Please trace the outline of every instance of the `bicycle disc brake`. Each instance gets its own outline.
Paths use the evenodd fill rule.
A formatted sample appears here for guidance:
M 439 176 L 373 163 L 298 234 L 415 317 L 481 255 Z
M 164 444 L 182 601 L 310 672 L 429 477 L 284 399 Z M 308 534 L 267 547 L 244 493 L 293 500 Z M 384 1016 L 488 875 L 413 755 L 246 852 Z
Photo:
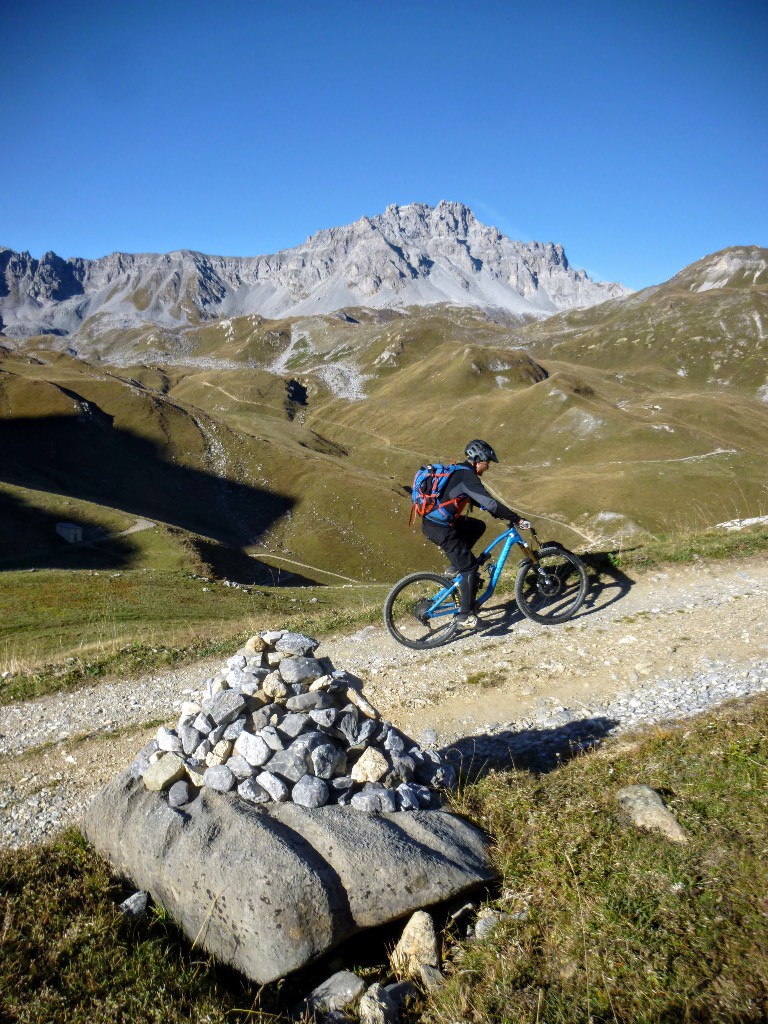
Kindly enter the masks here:
M 414 606 L 412 614 L 422 625 L 426 625 L 430 619 L 429 612 L 432 605 L 432 599 L 422 599 Z
M 561 582 L 556 574 L 549 574 L 539 569 L 537 580 L 537 589 L 539 593 L 546 597 L 553 597 L 557 595 L 561 588 Z

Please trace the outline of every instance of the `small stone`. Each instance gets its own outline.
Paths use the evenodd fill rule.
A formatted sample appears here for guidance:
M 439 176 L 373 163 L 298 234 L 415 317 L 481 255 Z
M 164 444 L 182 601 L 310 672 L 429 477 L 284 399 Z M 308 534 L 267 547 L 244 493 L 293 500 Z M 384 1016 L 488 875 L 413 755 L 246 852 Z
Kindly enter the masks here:
M 290 693 L 289 687 L 277 672 L 271 672 L 262 682 L 262 688 L 267 696 L 274 700 L 286 698 Z
M 280 723 L 278 727 L 280 733 L 294 740 L 305 729 L 308 724 L 308 717 L 303 714 L 297 712 L 286 715 Z
M 224 734 L 228 728 L 228 724 L 222 724 L 214 727 L 208 735 L 207 739 L 211 745 L 211 747 L 215 747 L 218 742 L 224 738 Z
M 415 764 L 412 758 L 407 756 L 394 756 L 392 759 L 392 766 L 390 771 L 385 778 L 385 784 L 393 788 L 397 787 L 401 783 L 407 783 L 413 781 L 415 774 Z
M 616 792 L 616 798 L 635 824 L 639 827 L 653 831 L 659 832 L 675 843 L 684 844 L 688 842 L 687 836 L 675 817 L 667 808 L 659 794 L 647 785 L 631 785 Z
M 210 753 L 212 746 L 209 740 L 203 739 L 197 747 L 192 752 L 191 756 L 192 760 L 200 761 L 204 761 L 208 754 Z
M 183 780 L 179 780 L 173 784 L 170 788 L 168 795 L 169 806 L 173 808 L 177 808 L 189 803 L 190 799 L 189 786 L 187 782 Z
M 268 771 L 294 783 L 298 782 L 307 772 L 311 765 L 306 748 L 302 747 L 294 750 L 293 745 L 286 750 L 275 753 L 265 766 Z
M 216 694 L 204 703 L 203 707 L 205 712 L 218 726 L 227 725 L 239 717 L 245 709 L 245 700 L 240 692 L 233 690 L 226 690 Z
M 256 776 L 255 782 L 265 790 L 275 802 L 283 802 L 287 800 L 289 796 L 289 789 L 284 781 L 269 771 L 265 771 Z
M 240 783 L 237 788 L 238 795 L 249 802 L 257 805 L 267 803 L 271 801 L 270 795 L 254 778 L 248 778 Z
M 346 691 L 347 699 L 354 705 L 367 717 L 373 719 L 379 719 L 380 713 L 367 700 L 362 694 L 352 687 L 349 687 Z
M 309 716 L 315 723 L 323 728 L 331 728 L 337 720 L 339 713 L 337 709 L 331 707 L 322 709 L 314 709 L 309 712 Z
M 380 727 L 376 721 L 365 717 L 358 725 L 356 744 L 367 744 L 373 741 L 379 731 Z
M 311 748 L 310 757 L 314 774 L 321 779 L 330 779 L 346 759 L 343 751 L 333 743 L 323 743 Z
M 411 981 L 402 981 L 400 982 L 392 983 L 385 986 L 385 991 L 399 1009 L 404 1008 L 410 1002 L 418 998 L 419 991 Z
M 406 744 L 401 734 L 393 729 L 388 731 L 383 743 L 384 748 L 391 754 L 403 754 L 406 748 Z
M 275 649 L 280 652 L 291 655 L 298 656 L 308 656 L 314 653 L 319 645 L 319 641 L 299 633 L 289 632 L 284 633 L 275 643 Z
M 241 690 L 243 694 L 252 698 L 251 704 L 252 710 L 254 702 L 263 702 L 260 698 L 262 681 L 267 676 L 255 675 L 242 684 Z M 268 670 L 262 670 L 266 673 Z
M 418 970 L 418 976 L 425 989 L 429 992 L 433 992 L 443 984 L 444 979 L 439 969 L 427 964 L 420 964 Z
M 334 681 L 330 675 L 323 675 L 313 681 L 310 685 L 310 692 L 314 692 L 323 690 L 327 691 L 330 690 L 337 689 L 338 685 Z
M 259 731 L 258 734 L 272 751 L 281 751 L 286 747 L 282 737 L 279 734 L 274 726 L 268 725 Z
M 390 768 L 387 758 L 374 747 L 367 748 L 353 767 L 350 774 L 353 780 L 357 782 L 378 782 L 386 775 Z
M 201 705 L 196 702 L 187 701 L 182 703 L 180 711 L 181 717 L 185 719 L 194 719 L 201 710 Z
M 483 908 L 478 915 L 474 928 L 474 937 L 478 940 L 483 940 L 491 936 L 507 916 L 498 911 L 491 908 Z
M 150 766 L 143 776 L 143 780 L 147 789 L 158 792 L 169 787 L 185 775 L 185 765 L 181 758 L 175 753 L 167 753 Z
M 192 724 L 194 729 L 204 735 L 208 735 L 214 726 L 212 719 L 208 715 L 201 711 Z
M 257 736 L 244 731 L 240 735 L 235 742 L 234 749 L 237 754 L 243 757 L 248 764 L 255 767 L 265 764 L 272 755 L 273 751 L 265 740 L 263 736 Z
M 286 631 L 282 629 L 280 630 L 266 631 L 260 635 L 262 640 L 270 647 L 271 647 L 283 636 Z
M 185 765 L 186 774 L 192 784 L 200 789 L 204 784 L 204 776 L 208 766 L 202 761 L 198 761 L 188 760 Z
M 158 730 L 157 737 L 158 749 L 168 752 L 183 753 L 183 747 L 182 742 L 178 735 L 173 731 L 161 726 Z
M 311 684 L 314 680 L 326 674 L 322 666 L 318 660 L 308 657 L 290 657 L 285 659 L 280 663 L 279 670 L 280 676 L 286 684 L 291 685 L 297 683 Z
M 246 724 L 245 716 L 237 719 L 226 727 L 222 739 L 235 741 L 243 731 Z
M 255 635 L 247 640 L 243 648 L 244 653 L 247 655 L 260 653 L 266 650 L 268 646 L 266 640 L 262 637 Z
M 310 712 L 314 709 L 323 709 L 332 707 L 332 702 L 330 697 L 325 691 L 308 691 L 292 697 L 286 701 L 286 707 L 291 711 L 297 712 L 301 711 L 306 712 Z
M 353 1010 L 366 990 L 365 982 L 349 971 L 339 971 L 313 990 L 305 1000 L 305 1006 L 311 1012 L 323 1014 L 334 1011 Z
M 147 892 L 143 891 L 137 891 L 119 905 L 119 910 L 127 917 L 135 921 L 141 920 L 145 916 L 147 909 L 149 896 Z
M 433 921 L 430 915 L 424 911 L 417 911 L 410 918 L 392 954 L 391 961 L 395 970 L 418 979 L 420 975 L 420 967 L 424 965 L 437 969 L 440 962 L 438 939 Z
M 392 813 L 397 810 L 397 804 L 395 792 L 382 786 L 372 785 L 370 787 L 352 795 L 349 802 L 353 808 L 372 814 Z
M 226 664 L 229 669 L 239 669 L 244 668 L 247 664 L 247 660 L 245 655 L 238 652 L 227 660 Z
M 179 730 L 179 736 L 181 741 L 184 754 L 188 756 L 192 754 L 196 750 L 203 738 L 203 734 L 201 733 L 191 725 L 184 725 Z
M 225 793 L 230 791 L 235 785 L 235 776 L 226 765 L 220 765 L 209 766 L 203 777 L 204 785 L 214 790 Z
M 130 767 L 130 774 L 132 778 L 137 779 L 141 778 L 150 766 L 151 762 L 150 758 L 157 750 L 157 740 L 153 739 L 152 741 L 139 751 Z
M 220 740 L 214 747 L 212 751 L 206 756 L 206 763 L 210 767 L 224 764 L 229 758 L 233 750 L 233 742 L 226 740 Z
M 346 741 L 348 745 L 352 746 L 357 743 L 358 727 L 357 718 L 352 713 L 343 713 L 341 717 L 336 724 L 336 728 Z
M 375 983 L 362 995 L 358 1008 L 358 1016 L 361 1024 L 399 1024 L 399 1006 L 385 988 L 379 983 Z
M 237 753 L 233 753 L 226 762 L 227 766 L 234 775 L 240 781 L 250 778 L 253 774 L 254 769 L 244 757 Z
M 398 805 L 398 809 L 407 811 L 420 809 L 421 804 L 416 787 L 405 783 L 396 787 Z
M 328 785 L 321 779 L 306 773 L 296 784 L 291 793 L 291 798 L 294 803 L 307 808 L 314 808 L 323 806 L 328 802 L 329 794 Z
M 269 651 L 264 656 L 266 663 L 271 669 L 277 669 L 283 660 L 287 656 L 275 651 Z

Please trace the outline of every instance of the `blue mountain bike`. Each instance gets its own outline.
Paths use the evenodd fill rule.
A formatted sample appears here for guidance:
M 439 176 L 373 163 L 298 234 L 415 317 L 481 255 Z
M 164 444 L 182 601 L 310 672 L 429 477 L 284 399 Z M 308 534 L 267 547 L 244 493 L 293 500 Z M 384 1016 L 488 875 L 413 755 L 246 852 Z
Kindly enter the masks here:
M 476 607 L 481 607 L 492 595 L 513 545 L 521 546 L 524 557 L 520 563 L 515 582 L 515 598 L 518 609 L 531 620 L 546 625 L 562 623 L 570 619 L 584 603 L 588 587 L 586 566 L 577 555 L 554 542 L 539 543 L 535 530 L 531 527 L 532 544 L 526 543 L 516 529 L 511 526 L 483 550 L 477 561 L 482 565 L 480 588 L 485 582 L 485 589 L 476 599 Z M 399 643 L 416 650 L 430 649 L 446 643 L 458 629 L 456 621 L 459 610 L 459 575 L 445 576 L 436 573 L 420 572 L 404 577 L 394 586 L 387 597 L 384 608 L 385 623 L 390 633 Z M 493 559 L 493 551 L 500 545 L 500 550 Z

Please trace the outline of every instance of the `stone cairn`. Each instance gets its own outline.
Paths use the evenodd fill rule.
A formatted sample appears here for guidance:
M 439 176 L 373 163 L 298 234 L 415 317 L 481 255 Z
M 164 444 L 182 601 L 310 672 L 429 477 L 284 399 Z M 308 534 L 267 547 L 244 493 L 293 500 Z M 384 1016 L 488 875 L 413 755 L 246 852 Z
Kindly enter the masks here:
M 386 721 L 362 694 L 359 683 L 347 674 L 314 657 L 319 642 L 301 634 L 279 629 L 252 637 L 215 677 L 207 679 L 199 701 L 184 702 L 176 729 L 160 727 L 156 738 L 137 755 L 130 773 L 153 791 L 167 791 L 170 806 L 180 808 L 194 799 L 203 786 L 224 793 L 234 791 L 252 806 L 289 801 L 310 809 L 333 803 L 371 813 L 418 810 L 440 805 L 437 791 L 455 787 L 456 771 L 433 750 L 424 750 Z

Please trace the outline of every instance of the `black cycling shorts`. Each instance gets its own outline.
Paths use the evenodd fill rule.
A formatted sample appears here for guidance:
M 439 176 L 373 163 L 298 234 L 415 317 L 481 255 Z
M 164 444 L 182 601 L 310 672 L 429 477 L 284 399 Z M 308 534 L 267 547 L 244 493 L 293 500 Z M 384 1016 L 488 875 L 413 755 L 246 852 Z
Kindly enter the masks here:
M 425 537 L 440 547 L 454 568 L 459 572 L 466 572 L 478 565 L 477 560 L 471 550 L 486 530 L 486 522 L 467 516 L 460 516 L 451 524 L 442 525 L 425 518 L 422 522 L 422 530 Z

